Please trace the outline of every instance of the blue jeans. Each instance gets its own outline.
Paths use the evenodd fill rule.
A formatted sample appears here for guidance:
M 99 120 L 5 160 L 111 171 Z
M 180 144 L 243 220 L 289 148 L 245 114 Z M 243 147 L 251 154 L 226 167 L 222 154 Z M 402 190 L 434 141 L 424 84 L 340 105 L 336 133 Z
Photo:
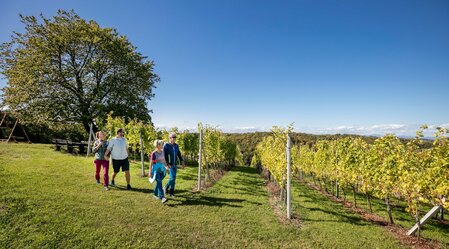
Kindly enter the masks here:
M 154 196 L 156 196 L 160 198 L 160 199 L 164 198 L 164 192 L 162 186 L 162 180 L 156 179 L 156 184 L 154 190 Z
M 170 195 L 174 195 L 174 194 L 176 179 L 177 166 L 171 166 L 169 172 L 170 177 L 169 180 L 165 186 L 165 189 L 168 190 Z
M 160 198 L 160 199 L 164 198 L 164 194 L 162 186 L 162 181 L 165 177 L 165 169 L 164 165 L 160 163 L 156 163 L 155 165 L 154 163 L 152 170 L 152 174 L 155 174 L 156 186 L 155 184 L 154 192 L 153 192 L 155 197 L 156 196 Z

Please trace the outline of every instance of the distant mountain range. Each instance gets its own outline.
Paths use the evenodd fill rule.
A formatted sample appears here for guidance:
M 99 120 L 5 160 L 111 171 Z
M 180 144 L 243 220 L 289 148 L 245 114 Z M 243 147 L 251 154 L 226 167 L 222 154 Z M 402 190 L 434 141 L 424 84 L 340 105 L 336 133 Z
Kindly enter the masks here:
M 403 139 L 411 139 L 415 138 L 415 136 L 405 135 L 399 135 L 396 137 Z M 381 137 L 385 135 L 379 134 L 371 134 L 369 135 L 363 135 L 361 136 L 376 137 Z M 426 136 L 428 137 L 423 137 L 424 140 L 433 140 L 436 138 L 432 137 Z M 352 134 L 344 134 L 347 135 L 354 135 Z

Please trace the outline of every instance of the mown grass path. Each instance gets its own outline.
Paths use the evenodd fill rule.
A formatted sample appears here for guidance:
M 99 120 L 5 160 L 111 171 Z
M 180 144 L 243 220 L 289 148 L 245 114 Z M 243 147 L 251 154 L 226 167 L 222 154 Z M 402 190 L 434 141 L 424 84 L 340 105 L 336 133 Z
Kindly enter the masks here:
M 196 194 L 191 191 L 196 183 L 197 168 L 191 167 L 179 171 L 177 183 L 177 198 L 164 204 L 153 199 L 147 178 L 138 177 L 140 170 L 138 164 L 132 164 L 131 171 L 133 191 L 124 191 L 124 176 L 121 172 L 115 182 L 120 186 L 104 192 L 102 186 L 94 184 L 92 158 L 79 157 L 53 151 L 50 145 L 0 144 L 0 248 L 16 248 L 75 247 L 82 248 L 97 247 L 120 248 L 128 247 L 139 248 L 340 248 L 400 248 L 401 246 L 388 231 L 378 226 L 366 222 L 356 215 L 344 210 L 344 208 L 309 188 L 295 183 L 293 187 L 294 211 L 301 216 L 302 227 L 298 228 L 292 225 L 281 223 L 270 205 L 264 182 L 254 169 L 247 167 L 235 167 L 212 187 L 205 192 Z

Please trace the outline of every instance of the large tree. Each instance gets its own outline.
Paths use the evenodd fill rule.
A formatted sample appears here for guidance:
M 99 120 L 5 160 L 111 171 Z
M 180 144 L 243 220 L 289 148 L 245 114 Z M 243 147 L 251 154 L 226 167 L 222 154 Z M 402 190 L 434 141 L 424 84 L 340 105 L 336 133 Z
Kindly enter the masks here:
M 25 33 L 14 32 L 10 42 L 3 43 L 0 48 L 0 71 L 6 78 L 7 84 L 3 91 L 3 104 L 7 106 L 25 122 L 42 123 L 80 123 L 88 132 L 90 123 L 95 119 L 103 120 L 108 112 L 112 111 L 115 116 L 122 116 L 126 118 L 136 118 L 145 122 L 151 122 L 150 111 L 146 104 L 154 95 L 152 90 L 160 78 L 153 72 L 154 62 L 136 51 L 136 47 L 131 44 L 125 36 L 121 35 L 114 29 L 100 27 L 94 20 L 87 21 L 79 17 L 73 10 L 69 12 L 61 10 L 52 19 L 48 19 L 41 15 L 39 19 L 34 16 L 20 16 L 25 26 Z

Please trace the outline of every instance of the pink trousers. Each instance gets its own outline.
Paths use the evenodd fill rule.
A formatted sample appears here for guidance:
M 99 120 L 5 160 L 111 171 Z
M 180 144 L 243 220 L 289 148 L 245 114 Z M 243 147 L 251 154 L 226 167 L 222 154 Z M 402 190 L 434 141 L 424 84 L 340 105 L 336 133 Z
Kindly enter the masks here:
M 103 179 L 104 183 L 103 184 L 104 186 L 108 186 L 109 178 L 108 172 L 109 170 L 109 161 L 107 160 L 96 160 L 94 161 L 95 167 L 95 179 L 98 180 L 100 179 L 100 171 L 102 166 L 103 168 Z

